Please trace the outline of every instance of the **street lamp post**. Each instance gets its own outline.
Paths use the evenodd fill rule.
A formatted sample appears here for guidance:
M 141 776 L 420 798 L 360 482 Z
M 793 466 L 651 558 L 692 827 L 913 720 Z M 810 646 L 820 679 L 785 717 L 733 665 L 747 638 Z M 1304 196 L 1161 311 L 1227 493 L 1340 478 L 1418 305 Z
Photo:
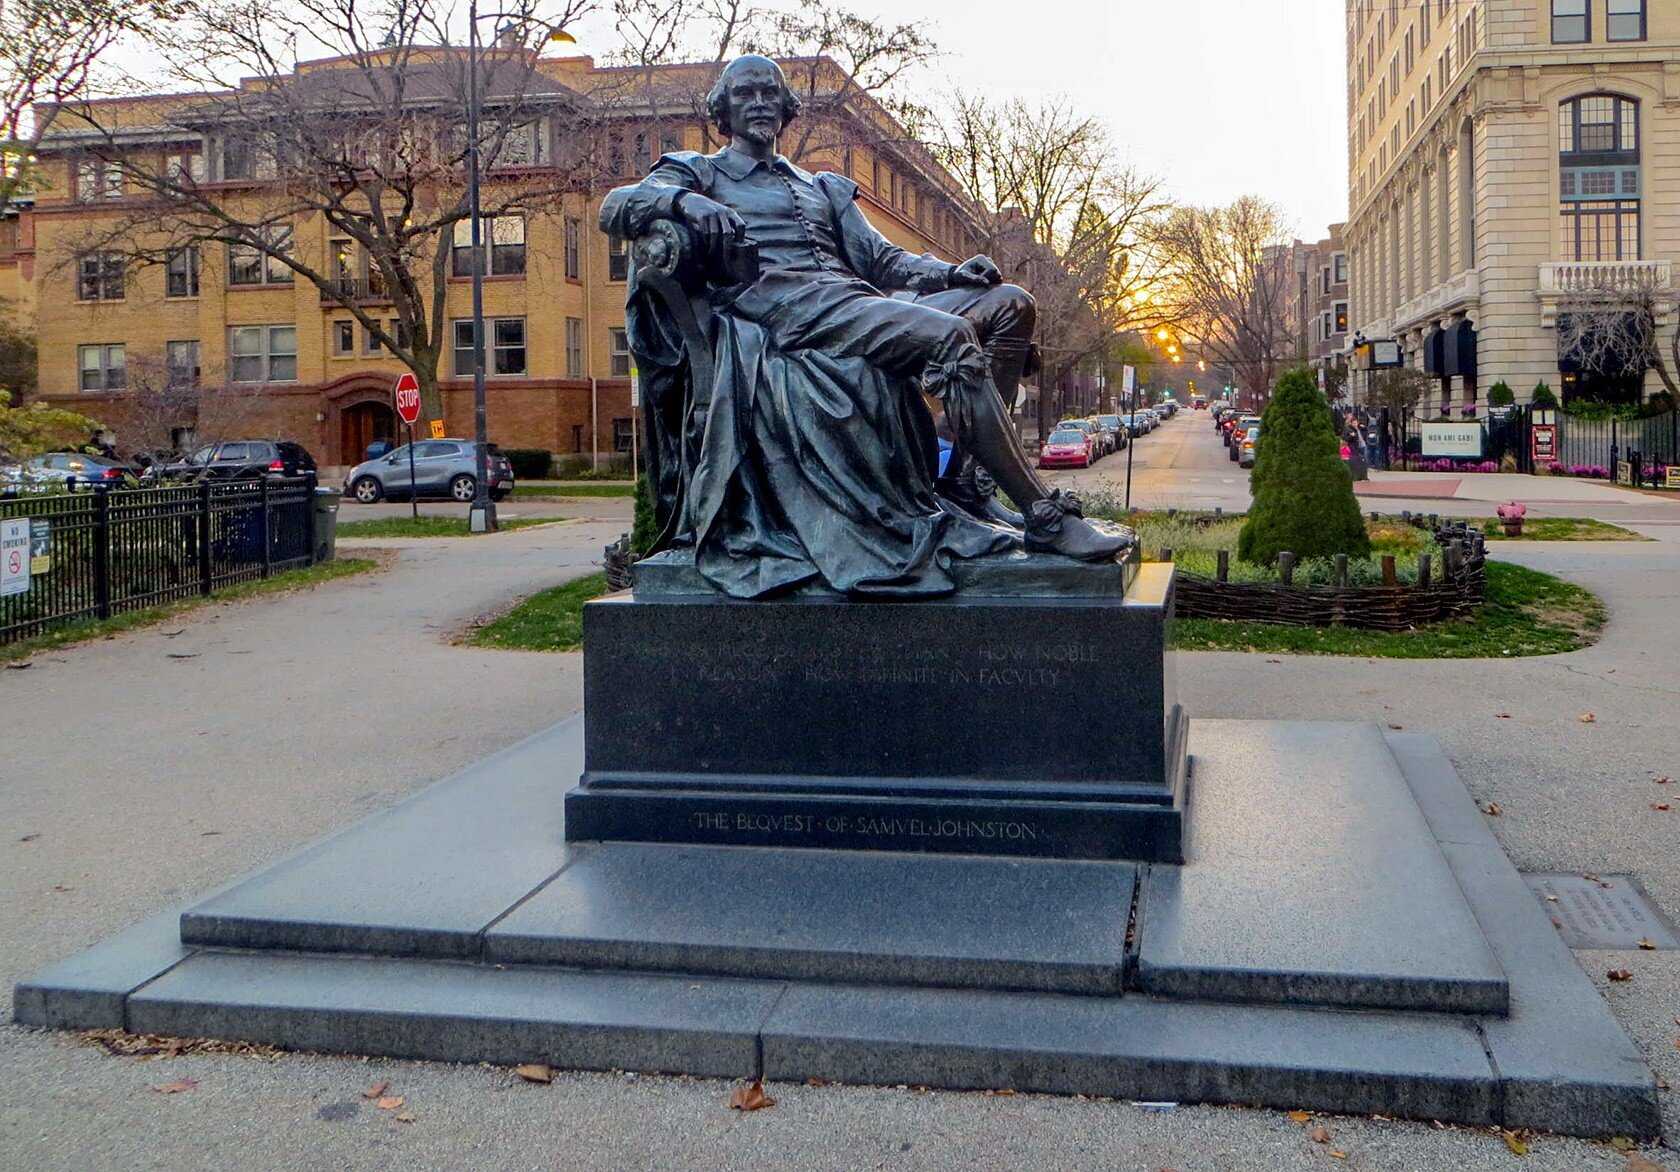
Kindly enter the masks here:
M 475 475 L 475 492 L 469 515 L 469 532 L 493 532 L 498 529 L 497 510 L 490 495 L 485 376 L 486 341 L 483 308 L 483 274 L 485 258 L 479 191 L 481 162 L 479 132 L 480 118 L 478 12 L 476 0 L 468 0 L 469 39 L 467 113 L 467 178 L 472 261 L 471 288 L 473 336 Z M 548 40 L 575 44 L 575 39 L 559 26 L 548 26 Z M 483 15 L 531 22 L 528 14 L 498 12 Z
M 477 29 L 478 14 L 476 0 L 469 0 L 469 37 L 467 126 L 468 140 L 468 194 L 472 258 L 471 284 L 473 351 L 475 467 L 475 492 L 469 515 L 469 532 L 495 532 L 498 527 L 495 503 L 490 496 L 488 480 L 487 415 L 485 380 L 485 326 L 483 314 L 483 272 L 484 262 L 479 194 L 480 160 L 479 133 L 479 113 L 480 101 L 477 62 L 479 51 Z

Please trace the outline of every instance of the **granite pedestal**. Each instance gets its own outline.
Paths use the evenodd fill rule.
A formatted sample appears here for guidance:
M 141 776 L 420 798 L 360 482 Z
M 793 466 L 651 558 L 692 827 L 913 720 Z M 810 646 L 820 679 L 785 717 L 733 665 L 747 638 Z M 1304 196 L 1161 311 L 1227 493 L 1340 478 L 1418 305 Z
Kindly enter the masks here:
M 1087 565 L 1025 554 L 968 564 L 964 592 L 943 600 L 857 602 L 810 590 L 785 599 L 748 603 L 720 598 L 671 555 L 640 571 L 636 592 L 590 603 L 585 609 L 585 761 L 580 783 L 565 799 L 569 841 L 630 841 L 1162 861 L 1182 859 L 1186 730 L 1166 642 L 1174 589 L 1171 565 Z
M 15 1013 L 22 1024 L 241 1039 L 304 1050 L 733 1077 L 987 1088 L 1391 1115 L 1592 1135 L 1656 1136 L 1660 1121 L 1653 1077 L 1430 739 L 1356 724 L 1198 720 L 1189 735 L 1196 797 L 1184 864 L 639 843 L 567 844 L 555 777 L 583 768 L 582 724 L 574 719 L 211 896 L 159 915 L 16 986 Z M 1287 814 L 1302 801 L 1316 807 L 1312 819 Z

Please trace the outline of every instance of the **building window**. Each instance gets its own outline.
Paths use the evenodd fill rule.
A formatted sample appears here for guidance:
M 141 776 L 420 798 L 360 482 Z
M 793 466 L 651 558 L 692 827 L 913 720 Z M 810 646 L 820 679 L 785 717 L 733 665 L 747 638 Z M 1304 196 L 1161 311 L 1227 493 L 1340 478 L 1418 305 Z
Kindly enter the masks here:
M 110 301 L 125 299 L 125 264 L 121 255 L 111 252 L 93 252 L 80 255 L 78 259 L 77 298 L 82 301 Z
M 1431 31 L 1430 10 L 1429 0 L 1420 0 L 1418 21 L 1419 29 L 1419 38 L 1421 45 L 1425 46 L 1429 44 Z
M 222 167 L 222 179 L 227 180 L 263 180 L 275 178 L 277 171 L 275 154 L 271 145 L 267 147 L 261 146 L 253 135 L 235 135 L 224 140 L 221 151 Z
M 523 317 L 488 318 L 490 348 L 486 355 L 486 373 L 499 376 L 524 375 L 527 368 L 525 321 Z M 472 319 L 456 319 L 453 323 L 454 370 L 457 377 L 470 377 L 474 372 L 474 332 Z
M 107 160 L 85 159 L 73 164 L 73 183 L 76 199 L 81 202 L 93 202 L 102 200 L 121 199 L 124 193 L 123 178 L 119 164 Z
M 614 451 L 618 453 L 627 453 L 631 450 L 633 439 L 632 419 L 626 417 L 619 417 L 612 420 Z
M 1346 333 L 1348 328 L 1348 302 L 1344 301 L 1333 302 L 1333 332 L 1337 334 Z
M 566 217 L 564 223 L 564 276 L 574 281 L 580 279 L 581 267 L 581 250 L 582 228 L 581 220 L 576 217 Z
M 200 374 L 199 341 L 195 340 L 180 340 L 166 342 L 166 370 L 167 384 L 170 389 L 190 388 L 198 385 Z
M 1347 283 L 1348 276 L 1347 257 L 1345 252 L 1338 252 L 1333 255 L 1332 267 L 1333 271 L 1333 284 L 1339 284 Z
M 1589 0 L 1551 0 L 1552 18 L 1552 42 L 1563 44 L 1585 43 L 1591 40 L 1591 21 Z
M 337 356 L 349 356 L 354 354 L 355 348 L 355 322 L 348 320 L 337 320 L 332 323 L 333 353 Z
M 80 374 L 79 386 L 82 391 L 97 391 L 123 389 L 126 385 L 126 371 L 125 348 L 124 344 L 97 344 L 78 346 L 78 362 Z
M 584 324 L 581 318 L 567 317 L 565 326 L 566 370 L 568 378 L 582 378 L 584 367 Z
M 609 329 L 610 353 L 610 373 L 612 377 L 627 377 L 631 374 L 632 364 L 626 329 L 613 327 Z
M 500 167 L 534 166 L 543 163 L 543 149 L 542 124 L 537 120 L 510 127 L 507 131 L 493 165 Z
M 228 243 L 228 285 L 233 286 L 288 285 L 293 284 L 293 271 L 275 253 L 289 253 L 292 245 L 293 232 L 291 226 L 270 226 L 258 229 L 264 242 L 261 246 L 253 243 Z
M 1647 38 L 1646 0 L 1607 0 L 1607 39 L 1612 42 L 1641 41 Z
M 628 276 L 628 257 L 625 241 L 617 236 L 609 236 L 608 252 L 609 268 L 609 281 L 620 282 L 626 281 Z
M 1570 261 L 1619 261 L 1640 259 L 1640 203 L 1637 199 L 1616 201 L 1585 201 L 1562 204 L 1561 217 L 1563 259 Z
M 232 326 L 229 330 L 229 380 L 238 383 L 291 382 L 297 379 L 297 352 L 296 329 L 293 325 Z
M 165 177 L 167 181 L 178 186 L 189 186 L 204 182 L 206 178 L 205 160 L 203 154 L 195 149 L 190 151 L 174 151 L 167 154 L 165 160 Z
M 166 296 L 173 298 L 189 298 L 199 296 L 199 252 L 195 245 L 172 250 L 167 256 L 165 265 L 166 283 Z
M 489 258 L 488 274 L 494 276 L 524 275 L 526 267 L 525 221 L 522 216 L 499 216 L 480 221 L 480 242 L 487 246 Z M 458 277 L 473 275 L 473 256 L 471 224 L 469 218 L 456 221 L 453 230 L 452 273 Z
M 1617 96 L 1600 94 L 1579 97 L 1559 106 L 1559 149 L 1560 234 L 1562 258 L 1571 261 L 1637 260 L 1640 256 L 1642 178 L 1638 102 Z

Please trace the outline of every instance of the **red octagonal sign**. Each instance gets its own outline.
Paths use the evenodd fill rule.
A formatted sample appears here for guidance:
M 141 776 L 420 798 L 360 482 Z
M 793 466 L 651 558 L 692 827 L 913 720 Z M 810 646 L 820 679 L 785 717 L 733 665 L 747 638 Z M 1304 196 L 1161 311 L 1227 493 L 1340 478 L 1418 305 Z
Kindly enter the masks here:
M 395 406 L 399 415 L 405 423 L 412 427 L 418 420 L 421 408 L 421 397 L 417 377 L 411 372 L 403 372 L 396 381 L 394 389 Z

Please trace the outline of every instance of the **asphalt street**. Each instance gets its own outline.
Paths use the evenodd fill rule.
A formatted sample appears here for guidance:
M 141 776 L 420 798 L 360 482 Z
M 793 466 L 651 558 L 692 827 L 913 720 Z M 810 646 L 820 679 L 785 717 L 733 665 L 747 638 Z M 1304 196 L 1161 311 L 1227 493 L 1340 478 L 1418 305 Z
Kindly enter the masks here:
M 0 1005 L 8 1020 L 12 982 L 164 908 L 249 871 L 579 709 L 580 656 L 489 652 L 453 645 L 452 634 L 519 596 L 591 570 L 603 545 L 628 526 L 627 500 L 568 502 L 565 522 L 478 539 L 364 543 L 398 547 L 387 570 L 284 596 L 212 606 L 160 627 L 38 655 L 29 669 L 0 672 Z M 1328 1117 L 1329 1145 L 1280 1112 L 1185 1107 L 1149 1111 L 1129 1103 L 872 1088 L 771 1086 L 777 1106 L 747 1116 L 727 1109 L 729 1083 L 681 1078 L 561 1074 L 550 1087 L 522 1083 L 506 1069 L 306 1055 L 198 1054 L 158 1061 L 112 1056 L 69 1035 L 0 1026 L 0 1169 L 270 1169 L 981 1168 L 1243 1170 L 1304 1169 L 1628 1169 L 1628 1158 L 1608 1145 L 1538 1136 L 1519 1157 L 1495 1134 L 1383 1120 Z M 1192 716 L 1358 718 L 1436 734 L 1478 798 L 1501 805 L 1492 827 L 1520 868 L 1636 875 L 1670 917 L 1680 915 L 1680 787 L 1674 730 L 1680 706 L 1680 531 L 1664 501 L 1618 494 L 1573 508 L 1576 515 L 1623 508 L 1650 543 L 1499 544 L 1496 554 L 1562 575 L 1604 596 L 1612 621 L 1598 645 L 1570 655 L 1514 661 L 1374 661 L 1199 653 L 1180 657 L 1180 690 Z M 1133 502 L 1157 506 L 1242 508 L 1247 488 L 1200 414 L 1183 415 L 1137 445 Z M 1680 1085 L 1680 953 L 1579 953 L 1659 1076 Z M 1064 478 L 1090 492 L 1124 474 L 1123 455 Z M 374 1108 L 361 1091 L 386 1080 L 414 1121 Z M 182 1077 L 198 1080 L 192 1092 L 164 1095 L 150 1089 Z M 1680 1155 L 1664 1148 L 1641 1153 L 1660 1166 L 1680 1169 Z M 1680 1136 L 1680 1112 L 1666 1093 L 1667 1131 Z M 1633 980 L 1609 984 L 1610 967 L 1631 969 Z

